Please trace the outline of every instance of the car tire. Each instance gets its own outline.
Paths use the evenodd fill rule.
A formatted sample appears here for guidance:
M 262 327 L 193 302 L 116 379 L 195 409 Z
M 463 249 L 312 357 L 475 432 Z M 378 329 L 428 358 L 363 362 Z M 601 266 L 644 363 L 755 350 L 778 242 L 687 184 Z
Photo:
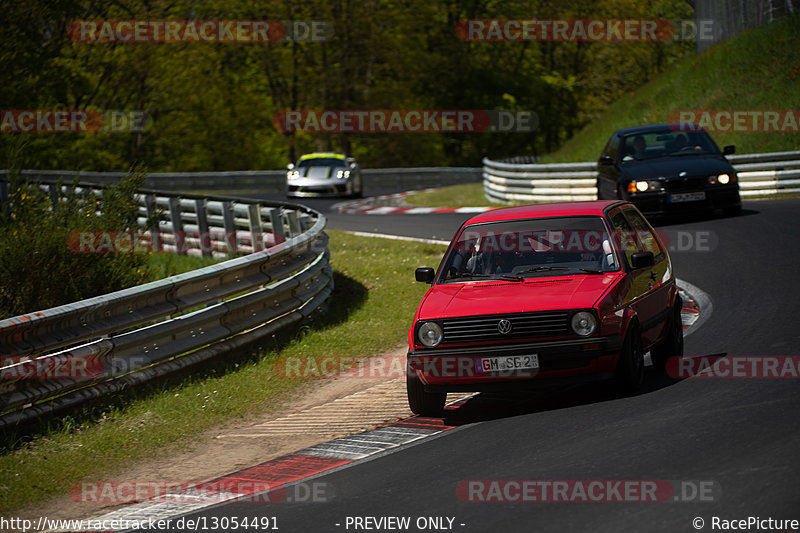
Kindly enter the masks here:
M 419 378 L 410 374 L 414 372 L 410 370 L 407 379 L 407 391 L 409 407 L 413 413 L 423 416 L 435 417 L 440 415 L 444 407 L 446 400 L 446 393 L 433 393 L 425 391 L 424 386 Z
M 651 350 L 651 357 L 654 367 L 661 372 L 665 372 L 668 360 L 673 357 L 682 357 L 684 350 L 684 341 L 682 321 L 681 317 L 682 301 L 678 298 L 669 321 L 668 328 L 664 338 L 660 343 Z
M 641 339 L 638 328 L 634 323 L 628 328 L 615 372 L 615 376 L 618 387 L 625 392 L 635 392 L 640 389 L 644 381 L 644 354 L 642 351 Z

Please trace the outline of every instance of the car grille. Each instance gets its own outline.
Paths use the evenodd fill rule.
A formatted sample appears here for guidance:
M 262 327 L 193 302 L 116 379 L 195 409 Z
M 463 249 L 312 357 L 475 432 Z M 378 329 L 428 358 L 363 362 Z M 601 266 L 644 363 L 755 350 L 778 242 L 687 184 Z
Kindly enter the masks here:
M 443 343 L 450 344 L 515 339 L 539 337 L 552 337 L 569 335 L 570 331 L 568 325 L 569 311 L 558 311 L 556 312 L 526 313 L 503 315 L 473 316 L 444 319 L 442 323 L 444 336 Z M 498 323 L 503 319 L 509 320 L 512 326 L 510 332 L 505 335 L 498 330 Z
M 707 180 L 707 177 L 688 177 L 684 178 L 672 178 L 665 181 L 664 185 L 667 192 L 694 191 L 703 190 L 704 184 Z

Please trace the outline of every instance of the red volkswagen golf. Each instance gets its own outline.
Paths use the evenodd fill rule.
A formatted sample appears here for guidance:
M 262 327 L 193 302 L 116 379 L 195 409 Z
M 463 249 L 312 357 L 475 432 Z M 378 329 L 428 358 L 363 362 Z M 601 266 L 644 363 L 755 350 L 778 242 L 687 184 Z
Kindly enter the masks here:
M 461 226 L 436 272 L 430 267 L 416 269 L 416 280 L 432 284 L 419 306 L 409 333 L 407 392 L 412 412 L 433 417 L 443 409 L 448 391 L 478 391 L 532 388 L 543 383 L 565 383 L 578 379 L 614 378 L 624 390 L 638 390 L 644 378 L 644 354 L 649 351 L 655 367 L 663 369 L 668 358 L 683 354 L 681 303 L 667 250 L 651 226 L 632 203 L 619 201 L 591 201 L 504 208 L 475 216 Z

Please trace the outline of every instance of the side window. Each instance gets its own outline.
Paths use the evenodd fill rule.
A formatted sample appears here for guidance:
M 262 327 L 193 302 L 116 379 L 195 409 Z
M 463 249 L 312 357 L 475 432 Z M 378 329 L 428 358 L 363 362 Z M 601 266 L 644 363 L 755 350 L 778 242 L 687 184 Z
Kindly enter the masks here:
M 624 212 L 636 233 L 642 251 L 648 251 L 653 253 L 656 264 L 664 259 L 664 255 L 663 251 L 659 245 L 659 243 L 645 219 L 634 209 L 630 207 L 624 207 Z
M 613 228 L 618 249 L 621 250 L 622 254 L 627 265 L 630 266 L 630 257 L 639 250 L 635 238 L 635 232 L 622 212 L 621 208 L 615 208 L 609 215 L 609 219 Z
M 619 137 L 616 135 L 612 135 L 604 149 L 601 156 L 607 156 L 615 160 L 616 158 L 618 145 L 619 141 Z

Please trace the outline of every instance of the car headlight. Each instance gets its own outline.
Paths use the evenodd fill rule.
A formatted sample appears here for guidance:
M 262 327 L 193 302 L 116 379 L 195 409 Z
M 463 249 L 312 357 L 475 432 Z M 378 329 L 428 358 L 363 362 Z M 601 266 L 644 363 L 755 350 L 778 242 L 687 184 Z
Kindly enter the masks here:
M 571 328 L 579 336 L 587 337 L 593 334 L 597 327 L 597 321 L 592 313 L 586 311 L 582 311 L 574 314 L 571 320 Z
M 718 184 L 725 185 L 734 181 L 736 181 L 728 174 L 721 174 L 719 175 L 713 175 L 708 178 L 710 184 Z
M 661 182 L 656 180 L 634 180 L 629 183 L 627 187 L 627 191 L 632 193 L 636 192 L 657 191 L 662 190 L 663 186 Z
M 349 177 L 350 173 L 350 171 L 348 170 L 340 170 L 338 171 L 337 172 L 337 178 L 341 179 L 345 179 Z
M 438 346 L 443 341 L 443 332 L 441 326 L 435 322 L 425 322 L 419 327 L 417 335 L 421 343 L 425 346 L 431 348 Z

